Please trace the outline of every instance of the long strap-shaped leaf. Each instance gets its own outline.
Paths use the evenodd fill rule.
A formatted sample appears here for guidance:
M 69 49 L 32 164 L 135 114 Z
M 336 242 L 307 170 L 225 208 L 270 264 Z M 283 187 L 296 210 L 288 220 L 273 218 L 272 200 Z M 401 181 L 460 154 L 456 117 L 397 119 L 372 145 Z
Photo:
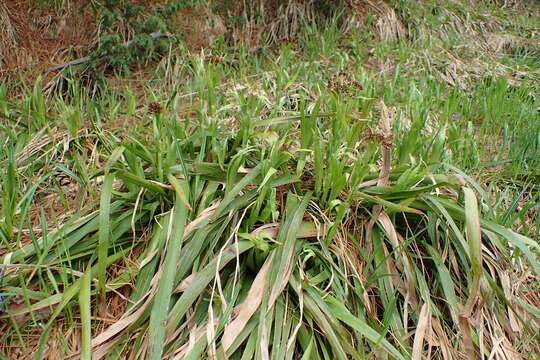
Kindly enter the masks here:
M 473 191 L 469 188 L 464 187 L 463 190 L 465 197 L 465 214 L 466 216 L 465 223 L 467 239 L 469 247 L 469 252 L 471 260 L 472 280 L 470 286 L 470 290 L 469 299 L 467 303 L 467 312 L 471 311 L 474 300 L 478 294 L 482 269 L 481 231 L 480 225 L 480 221 L 476 197 Z
M 191 275 L 184 280 L 180 287 L 186 288 L 182 295 L 175 304 L 169 313 L 167 320 L 167 334 L 172 334 L 179 324 L 182 319 L 194 302 L 200 295 L 216 275 L 216 271 L 220 270 L 228 264 L 232 259 L 250 249 L 255 245 L 248 241 L 239 241 L 237 245 L 232 245 L 228 247 L 219 255 L 198 272 Z
M 410 355 L 405 356 L 394 347 L 388 340 L 381 338 L 380 334 L 371 327 L 365 322 L 348 311 L 344 304 L 331 296 L 327 296 L 325 300 L 329 307 L 332 311 L 332 315 L 352 328 L 357 331 L 373 343 L 378 343 L 390 354 L 397 359 L 404 360 Z
M 161 359 L 165 337 L 165 327 L 164 325 L 167 315 L 174 284 L 174 279 L 178 260 L 183 239 L 184 228 L 186 223 L 187 211 L 184 201 L 178 190 L 174 208 L 171 214 L 172 218 L 172 235 L 169 239 L 166 251 L 166 254 L 163 266 L 163 272 L 159 284 L 156 296 L 154 300 L 150 317 L 149 330 L 148 334 L 149 338 L 149 350 L 147 358 L 157 360 Z
M 114 174 L 107 174 L 105 177 L 101 197 L 100 203 L 99 226 L 98 262 L 97 276 L 100 290 L 101 290 L 101 298 L 104 302 L 105 298 L 106 264 L 110 233 L 110 206 L 112 191 L 112 186 L 114 178 Z
M 279 295 L 284 289 L 289 280 L 294 264 L 294 253 L 298 234 L 303 217 L 311 196 L 309 192 L 297 206 L 293 213 L 291 215 L 286 221 L 284 225 L 280 230 L 278 239 L 283 243 L 283 245 L 274 262 L 274 275 L 275 273 L 274 283 L 272 287 L 268 304 L 268 308 L 271 308 Z
M 224 334 L 222 338 L 222 344 L 225 352 L 228 350 L 234 341 L 240 334 L 247 324 L 249 320 L 259 307 L 262 301 L 262 297 L 264 292 L 264 288 L 267 284 L 266 283 L 268 271 L 272 262 L 273 254 L 267 258 L 267 259 L 254 280 L 252 285 L 246 298 L 242 304 L 237 307 L 237 315 L 235 319 L 225 327 Z
M 91 306 L 90 302 L 91 288 L 91 272 L 90 270 L 85 273 L 81 279 L 81 286 L 79 294 L 79 303 L 81 318 L 81 360 L 91 360 Z
M 254 168 L 227 193 L 216 210 L 211 220 L 213 221 L 219 217 L 227 207 L 238 195 L 238 193 L 254 180 L 259 174 L 263 165 L 259 164 Z

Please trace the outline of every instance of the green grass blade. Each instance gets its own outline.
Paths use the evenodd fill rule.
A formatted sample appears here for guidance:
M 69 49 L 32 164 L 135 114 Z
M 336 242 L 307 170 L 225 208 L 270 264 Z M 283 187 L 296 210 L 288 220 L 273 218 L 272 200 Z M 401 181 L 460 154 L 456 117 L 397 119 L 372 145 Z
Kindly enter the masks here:
M 241 254 L 255 246 L 250 241 L 239 241 L 238 246 L 232 245 L 224 250 L 221 255 L 216 257 L 200 271 L 191 275 L 180 284 L 180 287 L 184 287 L 182 295 L 175 304 L 169 313 L 167 323 L 167 333 L 172 333 L 176 328 L 193 303 L 204 290 L 216 275 L 216 270 L 220 270 L 239 254 Z
M 472 274 L 471 272 L 472 281 L 470 285 L 470 291 L 469 296 L 471 307 L 473 299 L 476 297 L 479 290 L 481 273 L 482 271 L 482 262 L 481 235 L 480 220 L 477 202 L 474 192 L 470 188 L 464 187 L 463 189 L 465 200 L 465 211 L 466 217 L 465 226 L 471 261 L 471 266 Z
M 149 342 L 149 348 L 147 358 L 157 360 L 161 359 L 163 353 L 165 337 L 165 322 L 168 312 L 174 284 L 174 279 L 179 256 L 183 240 L 183 236 L 187 215 L 187 209 L 181 196 L 177 195 L 174 207 L 171 214 L 172 222 L 172 232 L 168 242 L 165 258 L 157 292 L 152 307 L 150 318 L 148 334 Z
M 262 164 L 259 164 L 254 168 L 241 180 L 229 191 L 227 193 L 220 204 L 212 218 L 212 221 L 218 218 L 233 200 L 237 197 L 241 190 L 253 181 L 259 174 L 262 168 Z
M 106 290 L 105 286 L 106 282 L 106 265 L 110 236 L 110 220 L 112 187 L 114 178 L 114 174 L 106 174 L 104 180 L 100 202 L 99 225 L 99 242 L 97 251 L 98 255 L 98 265 L 97 272 L 98 286 L 100 290 L 101 297 L 101 301 L 105 302 L 105 294 Z
M 332 311 L 332 315 L 357 331 L 369 340 L 375 344 L 379 344 L 391 355 L 397 359 L 404 360 L 411 356 L 407 353 L 403 354 L 400 352 L 387 340 L 365 322 L 359 318 L 351 314 L 344 305 L 345 304 L 330 296 L 325 299 L 325 300 Z
M 79 302 L 81 321 L 81 360 L 91 360 L 92 356 L 91 341 L 92 337 L 91 330 L 91 305 L 90 301 L 91 283 L 91 272 L 87 271 L 81 279 L 81 286 L 79 292 Z

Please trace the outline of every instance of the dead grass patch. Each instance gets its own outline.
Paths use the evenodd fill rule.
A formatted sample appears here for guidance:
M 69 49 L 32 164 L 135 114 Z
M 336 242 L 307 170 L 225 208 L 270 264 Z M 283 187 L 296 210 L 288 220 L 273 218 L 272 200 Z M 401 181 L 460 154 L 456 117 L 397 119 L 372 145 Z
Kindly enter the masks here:
M 95 40 L 97 29 L 95 18 L 85 0 L 80 0 L 67 3 L 60 13 L 51 7 L 39 8 L 31 0 L 15 1 L 9 0 L 0 5 L 0 59 L 0 76 L 8 79 L 18 79 L 22 73 L 33 80 L 49 66 L 67 61 L 68 59 L 85 55 Z

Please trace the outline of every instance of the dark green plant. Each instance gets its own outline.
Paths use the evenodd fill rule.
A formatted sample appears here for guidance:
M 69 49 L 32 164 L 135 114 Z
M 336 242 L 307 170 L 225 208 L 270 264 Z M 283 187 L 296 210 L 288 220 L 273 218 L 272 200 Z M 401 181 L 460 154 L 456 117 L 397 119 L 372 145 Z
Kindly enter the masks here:
M 156 60 L 168 51 L 173 41 L 171 37 L 165 36 L 168 32 L 167 20 L 179 10 L 189 4 L 184 1 L 174 1 L 167 4 L 164 8 L 147 9 L 130 1 L 107 0 L 103 3 L 93 2 L 92 5 L 100 24 L 100 41 L 96 50 L 91 57 L 90 67 L 108 70 L 123 75 L 129 74 L 130 70 L 134 65 L 141 64 Z

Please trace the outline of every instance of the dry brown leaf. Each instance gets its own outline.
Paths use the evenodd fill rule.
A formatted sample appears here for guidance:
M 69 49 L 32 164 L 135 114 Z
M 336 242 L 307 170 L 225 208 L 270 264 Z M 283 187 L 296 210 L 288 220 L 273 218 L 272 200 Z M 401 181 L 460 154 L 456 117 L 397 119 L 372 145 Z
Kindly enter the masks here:
M 95 351 L 99 351 L 101 348 L 96 348 L 115 336 L 137 320 L 144 312 L 148 306 L 151 302 L 152 298 L 148 297 L 145 303 L 138 309 L 132 314 L 128 316 L 121 319 L 109 327 L 103 332 L 96 336 L 92 341 L 92 347 Z
M 323 224 L 318 228 L 314 222 L 303 221 L 300 225 L 297 237 L 302 239 L 307 238 L 314 238 L 324 234 L 326 232 L 326 228 Z M 272 238 L 277 238 L 280 228 L 281 223 L 269 223 L 261 226 L 251 232 L 251 235 L 260 236 L 266 236 Z
M 467 358 L 472 359 L 477 358 L 472 338 L 469 320 L 467 317 L 460 315 L 458 324 L 460 329 L 461 335 L 460 341 L 464 352 L 467 354 Z
M 431 317 L 428 303 L 423 303 L 418 320 L 413 345 L 412 360 L 422 360 L 423 347 L 424 339 L 428 330 L 430 327 L 430 321 Z
M 268 257 L 264 264 L 255 278 L 246 298 L 243 303 L 238 306 L 237 315 L 235 319 L 225 327 L 224 334 L 222 338 L 222 344 L 225 351 L 228 350 L 234 341 L 244 328 L 249 320 L 257 310 L 261 304 L 268 273 L 273 258 L 273 254 Z

